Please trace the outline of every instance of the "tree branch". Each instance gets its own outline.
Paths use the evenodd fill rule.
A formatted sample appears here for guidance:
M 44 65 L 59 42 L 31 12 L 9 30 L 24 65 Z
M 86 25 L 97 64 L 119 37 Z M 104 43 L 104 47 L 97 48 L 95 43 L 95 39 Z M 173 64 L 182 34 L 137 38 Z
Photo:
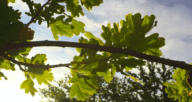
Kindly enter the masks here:
M 31 18 L 31 19 L 27 24 L 25 27 L 28 27 L 33 21 L 36 17 L 38 17 L 41 12 L 43 8 L 44 7 L 48 4 L 50 4 L 48 3 L 52 0 L 48 0 L 38 11 L 35 15 L 35 16 Z
M 51 65 L 47 64 L 49 65 L 35 65 L 21 62 L 17 61 L 14 59 L 10 57 L 9 58 L 7 53 L 6 55 L 5 53 L 0 56 L 1 57 L 2 57 L 10 61 L 11 61 L 19 66 L 20 70 L 24 71 L 26 70 L 22 69 L 20 65 L 24 65 L 28 67 L 35 68 L 44 68 L 45 69 L 59 67 L 65 67 L 70 68 L 69 65 L 70 67 L 71 63 L 63 64 Z M 100 60 L 109 60 L 107 59 L 111 58 L 111 56 L 103 59 Z M 84 62 L 84 64 L 87 64 L 91 62 L 89 62 Z M 72 68 L 75 69 L 77 68 Z
M 45 69 L 59 67 L 66 67 L 64 66 L 68 67 L 70 64 L 71 66 L 71 63 L 65 64 L 49 65 L 35 65 L 21 62 L 17 61 L 14 59 L 10 57 L 8 57 L 8 55 L 4 53 L 5 54 L 1 54 L 1 58 L 2 57 L 8 60 L 13 62 L 14 63 L 19 65 L 23 65 L 34 68 L 44 68 Z M 22 70 L 21 67 L 20 69 Z
M 192 69 L 192 65 L 190 65 L 186 63 L 183 61 L 179 61 L 171 60 L 163 58 L 153 56 L 142 53 L 129 49 L 124 49 L 112 47 L 103 46 L 92 44 L 88 44 L 72 42 L 60 41 L 32 41 L 30 42 L 19 43 L 8 45 L 10 46 L 5 46 L 1 47 L 0 52 L 0 56 L 4 57 L 6 57 L 2 54 L 6 52 L 4 51 L 9 51 L 9 50 L 21 48 L 28 47 L 34 47 L 45 46 L 62 47 L 69 47 L 80 48 L 84 48 L 89 49 L 102 51 L 114 53 L 119 53 L 133 56 L 144 59 L 149 61 L 161 63 L 175 67 L 178 67 L 186 70 L 190 70 Z M 33 64 L 29 65 L 35 67 L 35 65 L 31 65 Z M 56 66 L 54 67 L 58 67 L 60 66 Z M 43 67 L 45 68 L 47 68 L 48 67 Z M 42 69 L 43 66 L 41 66 Z

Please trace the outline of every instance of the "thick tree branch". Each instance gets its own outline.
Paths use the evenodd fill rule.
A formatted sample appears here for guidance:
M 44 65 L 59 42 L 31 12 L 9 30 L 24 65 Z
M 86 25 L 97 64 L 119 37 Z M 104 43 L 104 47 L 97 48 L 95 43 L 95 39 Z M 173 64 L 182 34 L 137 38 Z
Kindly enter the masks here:
M 192 69 L 192 65 L 190 65 L 186 63 L 183 61 L 179 61 L 171 60 L 163 58 L 153 56 L 145 54 L 129 49 L 124 49 L 112 47 L 101 46 L 99 45 L 88 44 L 72 42 L 58 41 L 30 41 L 32 42 L 28 42 L 12 44 L 8 46 L 1 47 L 0 52 L 0 56 L 4 57 L 1 55 L 6 51 L 10 50 L 15 49 L 26 47 L 34 47 L 45 46 L 62 47 L 69 47 L 80 48 L 84 48 L 89 49 L 102 51 L 114 53 L 119 53 L 133 56 L 147 60 L 154 62 L 162 63 L 168 65 L 175 67 L 178 67 L 186 70 L 190 70 Z M 33 66 L 34 68 L 34 65 L 30 65 Z M 43 67 L 42 65 L 41 67 Z

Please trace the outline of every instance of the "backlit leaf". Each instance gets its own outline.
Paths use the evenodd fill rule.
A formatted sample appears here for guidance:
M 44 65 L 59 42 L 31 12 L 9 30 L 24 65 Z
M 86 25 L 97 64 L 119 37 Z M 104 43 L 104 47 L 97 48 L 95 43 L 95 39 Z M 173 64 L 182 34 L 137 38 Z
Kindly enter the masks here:
M 73 20 L 71 25 L 74 26 L 74 29 L 72 30 L 75 35 L 79 35 L 81 33 L 79 32 L 84 33 L 84 28 L 85 24 L 82 22 L 78 21 L 74 19 Z
M 20 86 L 21 89 L 25 89 L 25 93 L 29 93 L 29 91 L 32 96 L 33 96 L 36 94 L 34 93 L 38 91 L 34 88 L 34 83 L 32 79 L 31 78 L 27 78 L 29 79 L 24 80 Z
M 57 39 L 58 41 L 58 35 L 56 34 L 60 34 L 60 36 L 63 36 L 64 35 L 68 37 L 72 37 L 73 35 L 71 28 L 71 26 L 67 24 L 64 24 L 63 21 L 59 20 L 54 23 L 50 24 L 51 30 L 56 41 Z

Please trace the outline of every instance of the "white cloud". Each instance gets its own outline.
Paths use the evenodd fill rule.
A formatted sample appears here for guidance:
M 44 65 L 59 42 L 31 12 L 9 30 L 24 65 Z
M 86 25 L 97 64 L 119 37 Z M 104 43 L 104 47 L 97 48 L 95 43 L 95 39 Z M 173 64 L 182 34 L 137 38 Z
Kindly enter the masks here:
M 9 6 L 11 6 L 15 9 L 20 9 L 18 10 L 23 12 L 24 11 L 28 11 L 29 9 L 27 5 L 27 4 L 20 0 L 15 0 L 15 3 L 9 3 Z
M 85 15 L 83 16 L 78 17 L 80 18 L 76 18 L 77 20 L 83 22 L 86 26 L 85 25 L 85 30 L 90 31 L 95 31 L 100 28 L 102 27 L 100 25 L 102 24 L 100 24 L 95 21 L 93 20 L 95 19 L 91 19 L 89 18 Z

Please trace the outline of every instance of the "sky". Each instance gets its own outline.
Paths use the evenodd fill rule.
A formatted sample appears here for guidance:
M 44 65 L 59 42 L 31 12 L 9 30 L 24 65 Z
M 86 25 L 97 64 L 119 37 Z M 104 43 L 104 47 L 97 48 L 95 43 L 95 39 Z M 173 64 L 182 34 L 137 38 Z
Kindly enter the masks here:
M 158 20 L 157 26 L 152 29 L 147 35 L 148 36 L 154 33 L 159 33 L 159 36 L 165 38 L 165 46 L 161 48 L 161 50 L 165 58 L 168 58 L 174 60 L 184 61 L 187 63 L 192 63 L 192 30 L 192 11 L 191 0 L 146 0 L 104 0 L 102 4 L 98 7 L 93 7 L 92 11 L 88 11 L 83 7 L 84 16 L 80 16 L 79 18 L 75 18 L 76 20 L 81 21 L 85 23 L 85 30 L 90 32 L 100 39 L 102 39 L 100 35 L 102 32 L 101 26 L 104 25 L 106 26 L 108 23 L 119 22 L 121 20 L 125 20 L 125 15 L 130 13 L 134 15 L 134 14 L 139 13 L 144 17 L 146 15 L 151 16 L 153 13 L 156 17 L 157 22 Z M 0 83 L 1 87 L 0 88 L 0 92 L 1 102 L 11 102 L 15 101 L 24 102 L 39 102 L 41 96 L 37 93 L 33 98 L 30 93 L 26 94 L 25 93 L 24 89 L 20 89 L 20 84 L 26 79 L 22 71 L 21 72 L 16 64 L 15 66 L 17 71 L 1 70 L 8 78 L 8 80 L 1 79 Z M 47 59 L 46 64 L 51 64 L 49 65 L 64 63 L 70 63 L 75 55 L 79 55 L 75 48 L 70 48 L 48 47 L 34 47 L 31 51 L 28 57 L 30 58 L 38 53 L 47 55 Z M 34 23 L 30 25 L 31 29 L 35 30 L 35 33 L 33 41 L 51 40 L 55 40 L 53 36 L 50 28 L 47 28 L 47 23 L 42 23 L 42 25 L 34 24 Z M 15 9 L 19 9 L 23 13 L 21 17 L 21 22 L 28 23 L 31 18 L 24 14 L 29 10 L 27 5 L 20 0 L 16 0 L 16 3 L 12 4 L 8 4 Z M 70 74 L 68 69 L 64 67 L 60 67 L 52 69 L 52 71 L 54 76 L 54 80 L 58 81 L 64 77 L 64 75 Z M 64 36 L 59 37 L 59 41 L 65 41 L 78 42 L 78 40 L 81 36 L 86 37 L 82 34 L 78 35 L 80 36 L 75 36 L 71 38 Z M 48 87 L 45 84 L 39 85 L 35 79 L 34 81 L 36 89 L 40 88 L 44 88 Z M 44 4 L 47 0 L 33 0 L 36 2 Z M 55 84 L 52 81 L 51 84 Z

